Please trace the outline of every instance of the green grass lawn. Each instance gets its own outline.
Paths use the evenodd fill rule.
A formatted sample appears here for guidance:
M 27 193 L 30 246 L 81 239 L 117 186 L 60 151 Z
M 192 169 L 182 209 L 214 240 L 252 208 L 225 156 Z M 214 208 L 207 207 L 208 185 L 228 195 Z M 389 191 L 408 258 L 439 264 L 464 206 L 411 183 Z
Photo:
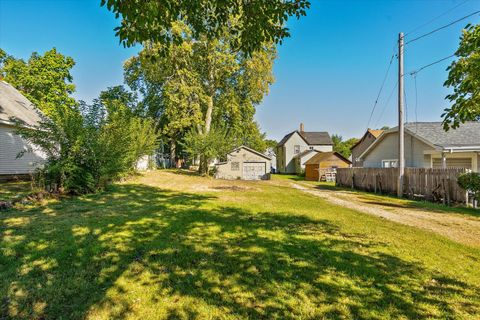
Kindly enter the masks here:
M 0 318 L 45 319 L 237 319 L 241 318 L 260 319 L 388 319 L 453 318 L 478 319 L 480 315 L 480 249 L 464 246 L 437 235 L 329 204 L 321 199 L 290 188 L 279 179 L 273 182 L 226 182 L 168 172 L 154 172 L 145 177 L 114 186 L 101 194 L 50 202 L 40 206 L 0 212 Z
M 16 197 L 21 197 L 25 196 L 31 192 L 32 192 L 31 182 L 27 181 L 16 181 L 14 182 L 0 182 L 0 201 L 6 201 Z

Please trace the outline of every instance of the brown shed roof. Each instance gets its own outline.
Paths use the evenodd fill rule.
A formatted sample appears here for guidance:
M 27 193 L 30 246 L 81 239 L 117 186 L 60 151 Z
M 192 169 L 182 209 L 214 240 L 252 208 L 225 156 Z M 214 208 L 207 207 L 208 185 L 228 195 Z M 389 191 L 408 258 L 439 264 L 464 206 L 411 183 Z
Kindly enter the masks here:
M 341 160 L 345 161 L 346 163 L 351 164 L 351 161 L 350 161 L 337 152 L 320 152 L 305 162 L 306 165 L 311 164 L 319 164 L 324 161 L 326 160 L 333 155 L 337 157 Z

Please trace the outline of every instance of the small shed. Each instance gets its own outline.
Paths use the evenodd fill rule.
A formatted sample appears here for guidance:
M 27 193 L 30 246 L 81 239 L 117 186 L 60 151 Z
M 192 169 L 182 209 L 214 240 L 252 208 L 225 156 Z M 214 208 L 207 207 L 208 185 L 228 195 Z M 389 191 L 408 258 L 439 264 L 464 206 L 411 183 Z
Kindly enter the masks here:
M 245 180 L 266 180 L 270 179 L 271 165 L 271 158 L 259 152 L 244 146 L 240 146 L 227 154 L 227 161 L 216 164 L 216 172 L 215 177 L 218 179 L 225 179 L 234 180 L 238 179 Z
M 337 168 L 347 168 L 351 166 L 351 162 L 340 154 L 336 152 L 320 152 L 314 156 L 305 163 L 305 179 L 312 181 L 330 180 L 334 179 L 335 174 Z

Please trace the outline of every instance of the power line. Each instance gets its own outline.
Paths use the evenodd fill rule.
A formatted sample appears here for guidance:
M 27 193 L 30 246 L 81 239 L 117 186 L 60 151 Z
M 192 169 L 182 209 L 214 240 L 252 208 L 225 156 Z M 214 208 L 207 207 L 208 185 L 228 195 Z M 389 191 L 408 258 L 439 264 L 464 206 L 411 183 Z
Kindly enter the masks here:
M 471 0 L 466 0 L 449 9 L 441 14 L 418 26 L 406 33 L 405 36 L 407 36 L 424 27 L 435 21 L 451 12 Z
M 410 73 L 411 76 L 413 76 L 417 74 L 424 69 L 434 65 L 451 58 L 455 56 L 455 54 L 453 54 L 446 57 L 431 63 L 424 66 L 418 69 L 411 72 Z
M 376 107 L 378 103 L 379 98 L 382 92 L 388 76 L 395 54 L 392 54 L 386 73 L 384 77 L 378 93 L 371 112 L 367 123 L 366 130 L 364 131 L 368 130 L 370 123 L 374 113 Z
M 398 85 L 398 79 L 396 83 L 390 93 L 387 99 L 387 100 L 383 106 L 380 115 L 375 124 L 375 127 L 378 127 L 378 125 L 383 116 L 384 113 L 386 108 L 388 105 Z
M 407 123 L 408 121 L 408 110 L 407 97 L 405 87 L 403 91 L 404 98 L 405 112 L 405 117 Z
M 413 75 L 414 79 L 415 97 L 415 133 L 417 133 L 418 129 L 418 115 L 417 111 L 418 107 L 418 99 L 417 82 L 417 78 L 416 74 Z
M 429 32 L 415 38 L 406 42 L 405 45 L 406 45 L 413 42 L 430 35 L 448 27 L 452 25 L 468 18 L 476 14 L 480 13 L 480 9 L 479 11 L 476 11 L 468 15 L 458 19 L 448 24 L 441 27 L 435 29 Z

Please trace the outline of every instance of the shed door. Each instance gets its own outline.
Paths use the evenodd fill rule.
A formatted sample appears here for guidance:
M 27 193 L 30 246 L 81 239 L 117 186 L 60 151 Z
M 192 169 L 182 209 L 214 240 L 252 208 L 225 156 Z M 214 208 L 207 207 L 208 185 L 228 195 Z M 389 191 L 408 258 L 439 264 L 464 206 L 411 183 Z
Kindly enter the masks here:
M 265 174 L 266 172 L 266 166 L 265 162 L 244 162 L 243 165 L 243 179 L 246 180 L 261 180 Z

